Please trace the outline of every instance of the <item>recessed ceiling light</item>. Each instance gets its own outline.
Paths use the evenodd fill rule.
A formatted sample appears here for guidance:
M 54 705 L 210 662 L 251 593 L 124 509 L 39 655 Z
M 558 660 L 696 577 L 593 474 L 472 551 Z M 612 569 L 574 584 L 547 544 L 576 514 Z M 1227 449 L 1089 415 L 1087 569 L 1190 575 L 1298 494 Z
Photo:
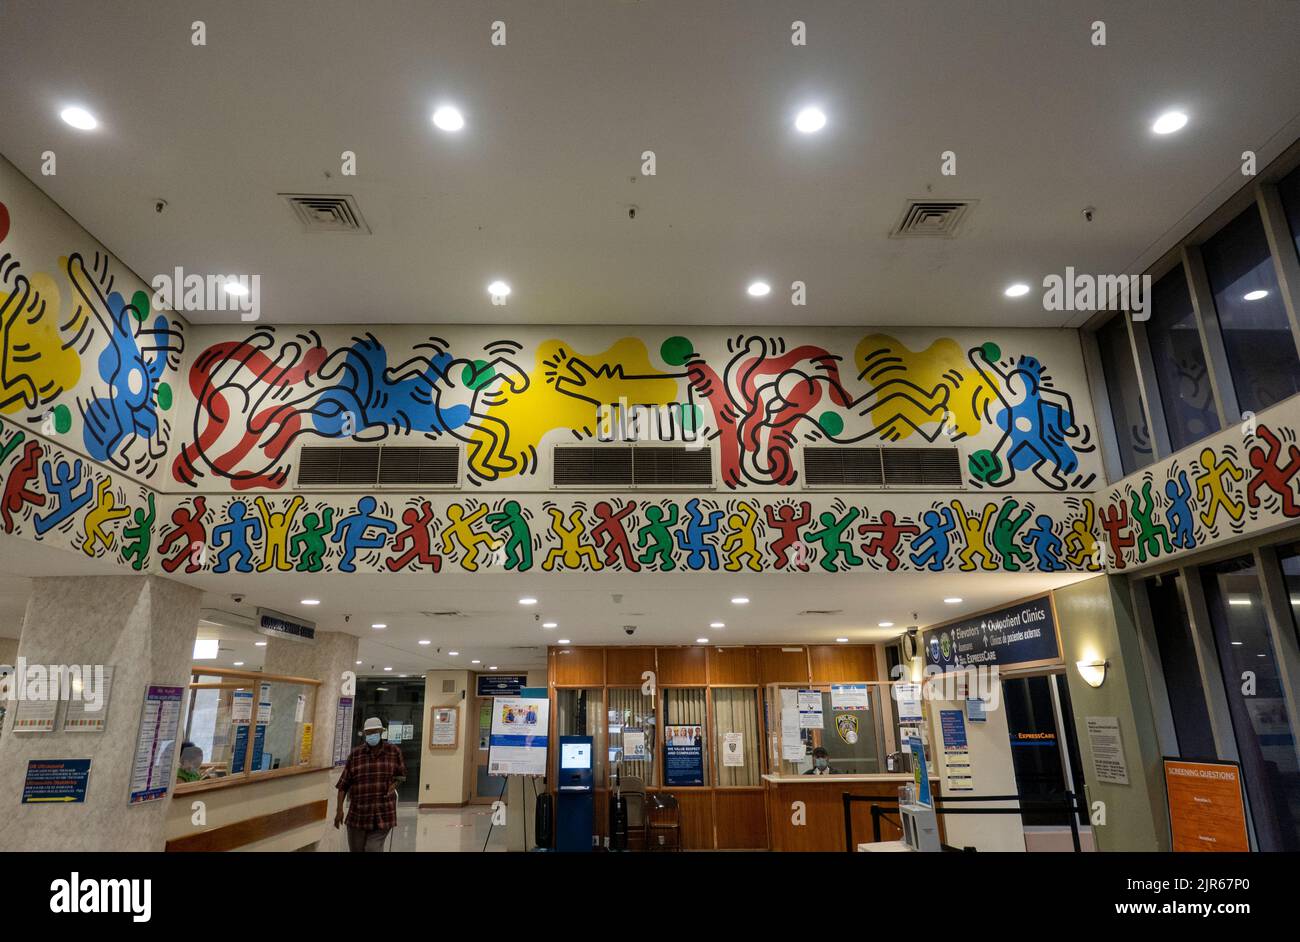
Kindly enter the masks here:
M 490 295 L 494 297 L 507 297 L 511 292 L 511 288 L 509 284 L 501 280 L 495 280 L 489 284 L 487 289 Z
M 84 108 L 77 106 L 70 106 L 65 108 L 59 113 L 62 120 L 69 125 L 79 130 L 93 130 L 98 126 L 98 122 L 94 115 Z
M 491 665 L 493 666 L 489 666 L 489 670 L 493 670 L 494 671 L 498 669 L 499 668 L 495 665 Z
M 707 644 L 710 640 L 706 637 L 697 638 L 697 643 L 702 644 Z
M 474 659 L 470 662 L 473 664 L 481 664 L 481 660 L 475 659 Z
M 373 623 L 371 626 L 372 629 L 381 630 L 387 628 L 387 623 Z
M 237 661 L 233 662 L 233 667 L 240 667 L 244 666 L 245 662 L 241 661 Z
M 1228 601 L 1230 605 L 1239 606 L 1250 606 L 1252 603 L 1250 598 L 1230 598 Z
M 894 623 L 890 621 L 883 621 L 878 623 L 878 627 L 885 628 L 889 628 L 894 626 Z
M 741 605 L 748 604 L 750 600 L 748 597 L 738 596 L 731 599 L 732 604 Z
M 361 660 L 358 660 L 354 663 L 359 666 L 360 665 L 363 663 Z
M 394 669 L 390 666 L 386 666 L 382 669 L 385 671 L 391 671 Z
M 827 118 L 824 112 L 816 107 L 806 107 L 799 112 L 795 120 L 796 129 L 805 134 L 817 133 L 827 124 Z
M 418 642 L 419 645 L 426 646 L 431 644 L 431 641 L 427 639 L 420 639 Z
M 1183 128 L 1188 123 L 1188 117 L 1183 111 L 1171 110 L 1160 115 L 1152 125 L 1152 131 L 1157 134 L 1164 135 L 1173 133 Z
M 1256 301 L 1268 296 L 1269 294 L 1268 290 L 1258 289 L 1247 293 L 1242 297 L 1247 301 Z
M 458 656 L 460 652 L 456 651 L 449 651 L 448 654 L 450 656 Z
M 442 131 L 455 132 L 460 131 L 465 126 L 465 121 L 461 112 L 455 107 L 445 105 L 436 109 L 432 117 L 433 124 Z
M 554 629 L 558 627 L 558 623 L 553 621 L 542 622 L 542 627 L 545 629 Z
M 1229 643 L 1233 646 L 1242 646 L 1244 643 L 1240 641 L 1232 641 Z
M 1013 283 L 1007 287 L 1004 291 L 1005 296 L 1013 298 L 1017 297 L 1021 297 L 1029 293 L 1030 289 L 1029 285 L 1024 283 Z
M 559 639 L 557 643 L 563 645 L 567 644 L 571 643 L 569 639 Z
M 747 288 L 747 292 L 750 296 L 757 297 L 762 297 L 766 296 L 770 293 L 771 289 L 768 283 L 761 281 L 754 281 Z
M 959 597 L 948 597 L 943 599 L 945 604 L 957 604 L 962 603 L 963 599 Z
M 847 643 L 850 639 L 846 637 L 840 637 L 835 639 L 837 643 Z
M 719 621 L 711 622 L 709 627 L 715 629 L 720 629 L 725 628 L 725 623 Z
M 248 294 L 248 288 L 239 282 L 234 280 L 226 280 L 223 286 L 223 290 L 228 294 L 237 297 L 242 297 Z
M 316 599 L 305 599 L 301 600 L 301 605 L 314 606 L 320 604 L 320 600 Z
M 523 597 L 519 599 L 519 605 L 530 606 L 536 604 L 538 600 L 534 597 Z
M 255 646 L 261 647 L 265 647 L 268 643 L 265 641 L 257 641 L 256 643 L 255 641 Z

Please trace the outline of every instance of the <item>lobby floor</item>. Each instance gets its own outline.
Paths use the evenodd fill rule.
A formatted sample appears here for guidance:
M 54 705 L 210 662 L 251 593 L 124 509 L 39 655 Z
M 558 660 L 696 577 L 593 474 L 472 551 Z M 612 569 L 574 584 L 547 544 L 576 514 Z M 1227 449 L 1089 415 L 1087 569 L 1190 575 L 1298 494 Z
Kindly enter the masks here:
M 491 821 L 491 805 L 471 805 L 457 809 L 418 810 L 416 805 L 405 803 L 398 806 L 398 824 L 391 836 L 389 849 L 393 852 L 482 852 L 486 839 L 488 852 L 504 852 L 506 848 L 506 833 L 503 827 L 493 828 L 489 837 Z M 336 830 L 331 827 L 317 849 L 323 852 L 347 852 L 347 838 L 345 829 Z

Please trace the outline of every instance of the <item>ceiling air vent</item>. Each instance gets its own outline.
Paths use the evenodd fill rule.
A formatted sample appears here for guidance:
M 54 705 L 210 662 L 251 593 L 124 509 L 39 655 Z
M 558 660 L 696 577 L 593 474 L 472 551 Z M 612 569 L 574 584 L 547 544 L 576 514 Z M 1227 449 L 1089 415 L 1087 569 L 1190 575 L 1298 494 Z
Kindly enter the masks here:
M 978 201 L 972 200 L 911 200 L 906 205 L 896 224 L 890 233 L 890 238 L 955 238 Z
M 556 446 L 553 453 L 553 485 L 561 487 L 599 486 L 690 486 L 713 487 L 713 466 L 711 449 L 661 445 L 604 445 L 599 446 Z
M 284 193 L 279 195 L 285 199 L 306 232 L 362 232 L 367 234 L 371 232 L 360 213 L 355 200 L 351 195 L 321 194 L 296 194 Z
M 925 447 L 921 448 L 806 446 L 803 451 L 805 480 L 809 486 L 834 487 L 892 487 L 961 486 L 963 482 L 959 450 L 953 447 Z
M 459 483 L 459 448 L 455 446 L 303 446 L 299 453 L 297 487 L 364 485 L 432 485 L 453 486 Z

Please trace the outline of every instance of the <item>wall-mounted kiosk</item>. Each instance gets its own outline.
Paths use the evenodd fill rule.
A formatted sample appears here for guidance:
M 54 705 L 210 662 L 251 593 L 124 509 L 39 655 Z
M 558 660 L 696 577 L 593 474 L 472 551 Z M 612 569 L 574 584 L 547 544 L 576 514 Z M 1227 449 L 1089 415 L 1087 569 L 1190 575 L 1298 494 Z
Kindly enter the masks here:
M 591 852 L 594 829 L 593 782 L 593 738 L 589 736 L 561 736 L 558 773 L 556 845 L 558 851 Z

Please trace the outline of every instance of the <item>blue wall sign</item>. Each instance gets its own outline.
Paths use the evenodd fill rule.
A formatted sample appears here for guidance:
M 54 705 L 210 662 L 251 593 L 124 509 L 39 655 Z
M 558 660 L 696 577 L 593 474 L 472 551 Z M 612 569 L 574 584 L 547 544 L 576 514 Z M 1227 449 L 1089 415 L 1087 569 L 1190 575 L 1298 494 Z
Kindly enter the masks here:
M 21 804 L 50 803 L 85 803 L 91 759 L 29 759 L 21 800 Z
M 1043 596 L 1007 608 L 966 619 L 926 631 L 923 636 L 925 665 L 945 671 L 995 665 L 1002 670 L 1062 663 L 1050 596 Z
M 523 690 L 527 683 L 527 674 L 477 674 L 477 696 L 484 698 L 513 696 L 521 696 Z
M 672 786 L 704 785 L 703 766 L 702 727 L 690 725 L 671 725 L 665 729 L 665 784 Z

